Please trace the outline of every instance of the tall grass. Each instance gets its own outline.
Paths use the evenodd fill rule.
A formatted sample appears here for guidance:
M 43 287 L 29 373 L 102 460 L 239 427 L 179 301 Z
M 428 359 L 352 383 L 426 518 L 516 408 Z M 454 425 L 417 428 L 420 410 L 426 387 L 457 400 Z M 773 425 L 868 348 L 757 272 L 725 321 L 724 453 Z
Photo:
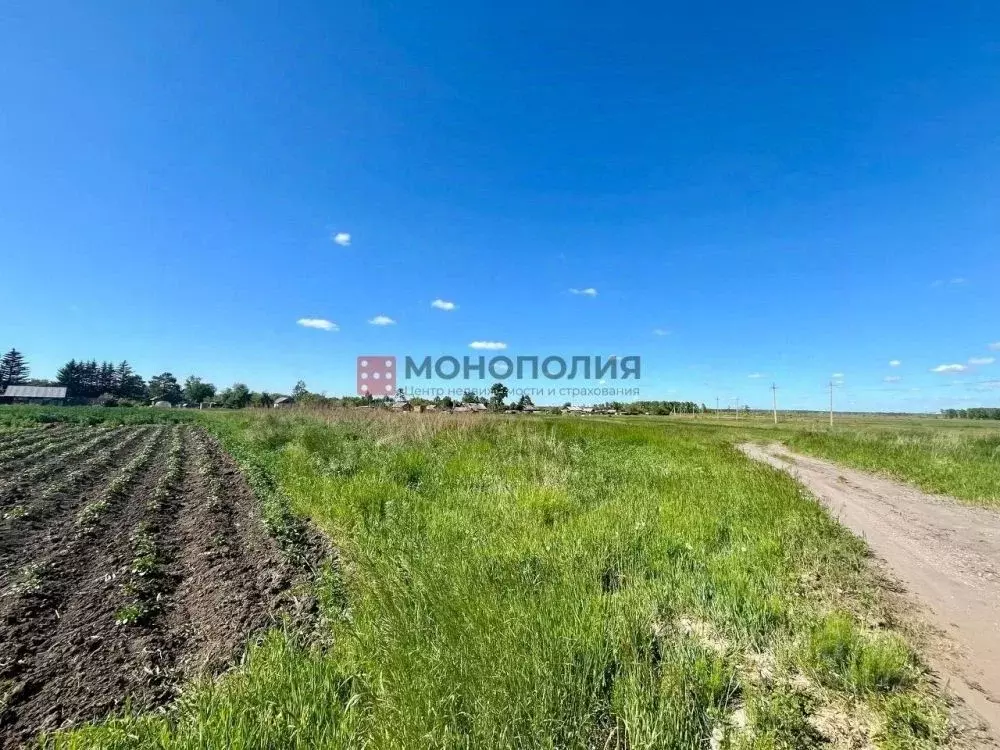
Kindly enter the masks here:
M 865 470 L 876 472 L 913 483 L 927 491 L 955 496 L 960 499 L 990 506 L 1000 505 L 1000 431 L 948 429 L 891 429 L 869 427 L 829 431 L 793 431 L 783 434 L 782 439 L 789 447 Z
M 319 577 L 322 637 L 305 644 L 291 631 L 275 631 L 249 650 L 244 665 L 222 681 L 194 686 L 169 714 L 122 718 L 52 739 L 59 747 L 410 748 L 702 748 L 740 703 L 749 687 L 745 655 L 815 649 L 817 626 L 840 592 L 866 589 L 863 545 L 840 528 L 785 475 L 749 462 L 715 434 L 632 423 L 447 418 L 412 415 L 362 416 L 212 415 L 209 422 L 229 449 L 291 513 L 307 517 L 332 539 L 339 551 L 336 575 Z M 756 700 L 754 714 L 770 736 L 807 736 L 801 714 L 791 730 L 780 716 L 799 702 Z M 830 689 L 862 696 L 883 691 L 878 678 L 863 675 L 871 691 L 829 681 Z M 891 687 L 906 696 L 914 681 Z

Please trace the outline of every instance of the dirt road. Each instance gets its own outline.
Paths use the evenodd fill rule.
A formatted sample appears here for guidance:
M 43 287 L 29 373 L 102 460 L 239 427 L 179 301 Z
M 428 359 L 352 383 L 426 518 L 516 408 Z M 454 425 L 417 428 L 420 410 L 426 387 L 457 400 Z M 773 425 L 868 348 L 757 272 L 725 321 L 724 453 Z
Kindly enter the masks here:
M 777 443 L 765 447 L 745 443 L 739 448 L 750 457 L 791 473 L 827 506 L 834 517 L 864 539 L 930 614 L 934 625 L 948 634 L 958 647 L 950 654 L 931 654 L 931 665 L 950 683 L 950 687 L 984 718 L 996 736 L 1000 738 L 1000 513 L 963 505 L 947 498 L 928 495 L 913 488 L 815 458 L 791 453 Z

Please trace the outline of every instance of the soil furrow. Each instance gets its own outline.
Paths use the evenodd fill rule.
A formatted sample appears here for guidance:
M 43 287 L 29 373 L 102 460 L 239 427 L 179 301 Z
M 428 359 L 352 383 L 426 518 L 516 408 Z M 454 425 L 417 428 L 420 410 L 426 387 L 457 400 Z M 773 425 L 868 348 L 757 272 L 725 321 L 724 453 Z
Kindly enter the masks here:
M 89 488 L 83 489 L 53 516 L 50 523 L 35 529 L 23 529 L 0 559 L 0 621 L 10 618 L 16 608 L 30 605 L 23 601 L 22 593 L 33 596 L 47 596 L 47 582 L 63 579 L 65 560 L 74 560 L 93 542 L 86 537 L 102 522 L 100 516 L 94 516 L 86 526 L 79 521 L 83 508 L 105 501 L 111 482 L 105 481 L 107 477 L 97 477 Z M 162 437 L 162 428 L 148 434 L 146 441 L 139 452 L 156 448 Z M 113 458 L 122 462 L 128 457 L 129 445 Z M 138 476 L 132 478 L 133 484 L 141 480 L 147 465 L 138 467 Z
M 122 471 L 143 452 L 118 452 L 102 479 L 61 506 L 49 529 L 25 540 L 9 563 L 17 569 L 0 598 L 0 748 L 16 747 L 39 733 L 99 719 L 128 705 L 137 711 L 164 704 L 176 695 L 180 681 L 197 675 L 220 672 L 232 664 L 253 632 L 267 624 L 291 577 L 276 542 L 265 532 L 254 496 L 231 460 L 201 429 L 177 426 L 150 434 L 156 446 L 145 468 L 134 468 L 133 480 L 100 509 L 90 530 L 79 525 L 80 510 L 99 502 Z M 142 618 L 122 617 L 128 607 L 140 600 L 151 605 Z
M 152 496 L 164 473 L 165 464 L 159 460 L 146 469 L 130 494 L 116 505 L 117 516 L 103 523 L 98 534 L 70 535 L 60 547 L 37 595 L 27 597 L 0 622 L 6 633 L 0 648 L 0 685 L 10 692 L 0 718 L 0 736 L 9 748 L 37 733 L 99 717 L 120 707 L 127 696 L 142 706 L 170 696 L 156 673 L 157 646 L 146 632 L 117 626 L 114 621 L 121 602 L 120 588 L 131 563 L 130 531 L 145 511 L 145 499 Z
M 90 431 L 85 428 L 80 428 L 45 435 L 42 439 L 27 446 L 22 445 L 11 449 L 9 453 L 0 454 L 0 476 L 8 477 L 16 474 L 33 470 L 35 466 L 51 460 L 61 451 L 67 448 L 71 450 L 78 445 L 82 436 L 99 437 L 113 431 L 109 429 L 102 429 L 96 433 Z
M 18 515 L 9 510 L 11 506 L 15 506 L 33 491 L 44 490 L 44 483 L 84 459 L 89 454 L 101 451 L 124 432 L 124 427 L 112 430 L 101 430 L 92 438 L 81 445 L 77 436 L 68 437 L 55 448 L 32 456 L 29 465 L 18 467 L 13 475 L 0 482 L 0 508 L 7 509 L 3 516 Z M 63 452 L 56 452 L 69 448 Z
M 67 434 L 70 428 L 64 424 L 51 424 L 44 426 L 27 428 L 0 433 L 0 459 L 4 459 L 11 453 L 45 441 L 47 439 Z
M 276 543 L 267 535 L 254 498 L 231 461 L 204 432 L 189 432 L 187 446 L 190 470 L 185 475 L 175 523 L 165 527 L 161 539 L 168 558 L 171 577 L 179 582 L 163 611 L 165 629 L 188 643 L 183 661 L 174 667 L 186 676 L 217 673 L 231 663 L 243 646 L 247 635 L 269 624 L 291 575 Z
M 23 491 L 17 513 L 11 513 L 0 521 L 0 566 L 5 569 L 7 560 L 19 548 L 32 545 L 35 538 L 44 533 L 50 519 L 67 513 L 73 514 L 80 503 L 80 488 L 86 486 L 87 481 L 105 475 L 109 467 L 124 463 L 135 450 L 137 443 L 151 432 L 151 428 L 140 427 L 115 436 L 120 440 L 107 448 L 102 445 L 101 450 L 74 468 L 66 467 L 55 475 L 51 483 L 41 488 L 34 488 Z

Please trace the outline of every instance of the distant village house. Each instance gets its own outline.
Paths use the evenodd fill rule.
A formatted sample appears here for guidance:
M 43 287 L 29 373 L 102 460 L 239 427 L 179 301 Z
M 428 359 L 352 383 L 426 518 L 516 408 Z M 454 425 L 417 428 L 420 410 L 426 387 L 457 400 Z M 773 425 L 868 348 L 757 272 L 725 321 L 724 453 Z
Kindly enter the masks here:
M 21 385 L 11 385 L 6 388 L 0 400 L 5 403 L 22 403 L 52 405 L 64 405 L 67 393 L 67 387 L 56 387 Z

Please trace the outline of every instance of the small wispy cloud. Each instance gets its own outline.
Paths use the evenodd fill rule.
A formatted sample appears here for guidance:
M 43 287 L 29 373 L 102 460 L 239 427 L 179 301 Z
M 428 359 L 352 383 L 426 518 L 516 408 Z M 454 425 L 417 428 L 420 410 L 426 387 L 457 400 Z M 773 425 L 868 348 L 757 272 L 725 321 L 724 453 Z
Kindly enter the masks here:
M 752 372 L 754 373 L 750 373 L 747 377 L 751 379 L 757 379 L 765 377 L 764 374 L 757 372 Z
M 339 331 L 339 326 L 332 321 L 320 318 L 302 318 L 297 321 L 298 325 L 309 328 L 327 331 Z
M 836 372 L 831 375 L 831 378 L 835 380 L 841 380 L 845 377 L 843 373 Z
M 347 247 L 351 245 L 351 234 L 346 232 L 336 232 L 332 237 L 333 242 L 338 245 L 343 247 Z
M 973 357 L 968 360 L 969 365 L 987 365 L 992 364 L 996 361 L 994 357 L 990 356 L 991 357 Z
M 898 367 L 901 365 L 901 361 L 897 359 L 894 359 L 889 361 L 889 363 L 888 363 L 890 367 Z
M 1000 341 L 996 342 L 994 342 L 988 345 L 988 349 L 996 351 L 1000 351 Z
M 454 311 L 457 307 L 456 303 L 449 301 L 441 299 L 436 299 L 431 302 L 431 307 L 441 310 L 446 311 Z
M 507 344 L 503 342 L 489 341 L 474 341 L 469 344 L 469 348 L 481 350 L 504 350 L 507 348 Z
M 896 383 L 901 381 L 901 376 L 886 376 L 883 380 L 887 383 Z
M 670 330 L 661 328 L 656 328 L 651 332 L 656 336 L 666 336 L 670 334 Z
M 571 294 L 591 297 L 595 297 L 599 294 L 596 289 L 592 287 L 583 288 L 582 289 L 574 288 L 568 289 Z
M 933 287 L 940 287 L 948 285 L 956 286 L 965 284 L 968 280 L 963 277 L 954 277 L 947 280 L 936 280 L 930 285 Z
M 380 326 L 384 326 L 393 325 L 397 322 L 390 317 L 383 315 L 378 315 L 368 321 L 370 325 Z
M 966 371 L 968 369 L 966 365 L 960 364 L 942 364 L 931 369 L 931 372 L 940 373 L 957 373 Z

